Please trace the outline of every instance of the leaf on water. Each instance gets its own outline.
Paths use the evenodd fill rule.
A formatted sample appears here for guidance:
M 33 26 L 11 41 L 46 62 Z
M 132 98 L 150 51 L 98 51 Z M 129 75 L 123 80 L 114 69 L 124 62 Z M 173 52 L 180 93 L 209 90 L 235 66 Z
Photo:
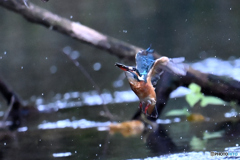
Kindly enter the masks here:
M 225 102 L 219 98 L 211 96 L 204 96 L 201 101 L 200 105 L 203 107 L 205 107 L 210 104 L 215 105 L 221 105 L 225 104 Z
M 166 113 L 166 116 L 188 116 L 191 114 L 189 113 L 187 108 L 182 108 L 184 109 L 175 109 L 170 111 Z
M 141 134 L 143 131 L 145 127 L 144 126 L 143 122 L 142 122 L 138 120 L 131 120 L 133 121 L 128 121 L 120 123 L 114 124 L 110 124 L 109 126 L 110 130 L 110 134 L 120 133 L 125 137 L 127 137 Z
M 187 120 L 191 122 L 198 122 L 206 120 L 205 119 L 205 118 L 202 114 L 194 113 L 192 114 L 188 116 L 187 115 Z
M 200 93 L 196 94 L 192 93 L 186 95 L 186 100 L 191 107 L 192 107 L 200 100 L 202 100 L 200 99 L 204 96 Z

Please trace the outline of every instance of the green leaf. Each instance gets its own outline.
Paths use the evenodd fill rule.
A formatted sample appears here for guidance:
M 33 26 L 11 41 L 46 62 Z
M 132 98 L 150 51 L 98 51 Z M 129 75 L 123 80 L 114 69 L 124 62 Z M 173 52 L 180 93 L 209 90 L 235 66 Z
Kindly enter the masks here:
M 205 140 L 203 140 L 195 136 L 193 136 L 190 142 L 191 149 L 192 149 L 196 151 L 202 150 L 207 147 L 206 146 L 207 141 Z
M 215 105 L 221 105 L 225 104 L 225 102 L 219 98 L 211 96 L 204 96 L 202 99 L 201 103 L 199 104 L 203 107 L 204 107 L 210 104 Z
M 204 96 L 200 93 L 196 94 L 192 93 L 186 95 L 186 100 L 191 107 L 192 107 L 200 100 L 202 100 L 200 99 Z
M 188 88 L 194 93 L 201 93 L 200 90 L 201 92 L 201 87 L 198 85 L 194 83 L 191 83 Z
M 189 113 L 187 108 L 182 108 L 184 109 L 175 109 L 170 111 L 166 113 L 166 116 L 188 116 L 191 114 Z

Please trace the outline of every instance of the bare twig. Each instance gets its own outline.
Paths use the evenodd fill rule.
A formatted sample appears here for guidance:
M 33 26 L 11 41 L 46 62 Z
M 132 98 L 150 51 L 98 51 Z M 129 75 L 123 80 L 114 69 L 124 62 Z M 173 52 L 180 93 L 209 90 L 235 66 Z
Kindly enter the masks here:
M 3 118 L 3 122 L 5 123 L 7 119 L 8 118 L 11 111 L 13 107 L 13 105 L 15 101 L 15 97 L 13 96 L 12 95 L 11 101 L 8 108 L 5 112 Z
M 102 92 L 100 88 L 93 79 L 83 66 L 75 59 L 72 58 L 70 54 L 71 53 L 63 52 L 64 54 L 68 56 L 68 57 L 74 64 L 84 75 L 90 82 L 94 87 L 98 93 L 102 101 L 102 105 L 104 110 L 105 110 L 105 116 L 112 120 L 115 120 L 117 117 L 112 114 L 111 113 L 108 108 L 106 104 L 105 103 L 104 99 L 102 95 Z

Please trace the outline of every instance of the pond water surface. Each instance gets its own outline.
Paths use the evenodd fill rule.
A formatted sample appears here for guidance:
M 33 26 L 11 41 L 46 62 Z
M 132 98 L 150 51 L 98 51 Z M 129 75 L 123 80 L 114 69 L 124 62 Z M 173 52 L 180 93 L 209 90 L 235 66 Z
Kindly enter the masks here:
M 125 134 L 121 132 L 111 132 L 110 125 L 130 120 L 138 105 L 138 100 L 131 90 L 110 92 L 102 93 L 105 98 L 105 102 L 111 113 L 116 116 L 115 120 L 111 120 L 103 114 L 104 110 L 101 99 L 96 91 L 82 92 L 70 92 L 63 94 L 57 94 L 47 101 L 41 97 L 34 96 L 24 103 L 34 103 L 40 113 L 33 113 L 28 116 L 23 118 L 23 123 L 21 127 L 14 131 L 2 128 L 0 135 L 0 144 L 1 148 L 0 153 L 1 159 L 59 159 L 63 158 L 72 159 L 169 159 L 218 159 L 227 158 L 224 156 L 211 157 L 211 151 L 232 154 L 239 154 L 238 156 L 234 155 L 233 158 L 240 156 L 239 138 L 240 136 L 240 117 L 238 113 L 238 108 L 223 105 L 221 106 L 211 105 L 204 108 L 199 108 L 197 113 L 201 113 L 206 117 L 204 121 L 188 121 L 185 116 L 166 116 L 165 113 L 172 109 L 188 105 L 183 95 L 188 93 L 187 88 L 179 88 L 171 94 L 171 98 L 161 116 L 157 121 L 145 126 L 145 129 L 139 132 L 131 134 Z M 236 75 L 232 69 L 239 70 L 233 61 L 229 62 L 212 58 L 204 61 L 191 64 L 196 67 L 203 65 L 207 66 L 208 62 L 212 64 L 216 62 L 229 64 L 229 72 L 232 71 L 232 75 Z M 212 66 L 209 72 L 214 70 Z
M 134 114 L 138 109 L 138 99 L 130 89 L 123 73 L 113 65 L 117 62 L 125 63 L 120 59 L 92 46 L 87 45 L 45 27 L 28 22 L 20 15 L 1 7 L 0 15 L 0 78 L 6 82 L 14 92 L 22 98 L 24 103 L 34 106 L 33 112 L 23 114 L 21 127 L 11 131 L 0 122 L 0 159 L 8 160 L 79 159 L 108 159 L 112 160 L 125 159 L 145 159 L 149 160 L 158 159 L 231 159 L 230 153 L 239 153 L 231 158 L 240 157 L 239 107 L 232 103 L 227 103 L 223 105 L 211 105 L 204 107 L 191 108 L 186 101 L 184 96 L 189 93 L 189 89 L 181 87 L 171 94 L 171 98 L 161 114 L 160 118 L 154 123 L 146 124 L 143 129 L 131 132 L 111 131 L 110 126 L 131 120 Z M 152 48 L 162 55 L 170 57 L 185 57 L 186 61 L 194 68 L 203 72 L 232 77 L 236 80 L 240 80 L 240 40 L 239 36 L 240 16 L 239 3 L 235 1 L 210 1 L 206 0 L 198 1 L 173 1 L 163 0 L 143 1 L 115 0 L 83 1 L 79 0 L 55 1 L 51 0 L 44 4 L 41 0 L 29 1 L 61 16 L 90 27 L 102 33 L 140 47 L 147 48 L 152 43 Z M 102 91 L 104 102 L 113 116 L 113 119 L 106 115 L 106 107 L 102 106 L 102 99 L 97 93 L 96 88 L 90 81 L 72 62 L 64 53 L 66 52 L 76 58 L 96 83 Z M 203 115 L 204 120 L 198 121 L 188 121 L 185 115 L 166 116 L 170 110 L 187 108 L 187 112 Z M 5 100 L 0 95 L 0 115 L 2 118 L 8 107 Z M 210 156 L 211 151 L 229 153 L 229 156 Z M 11 123 L 7 121 L 7 126 Z

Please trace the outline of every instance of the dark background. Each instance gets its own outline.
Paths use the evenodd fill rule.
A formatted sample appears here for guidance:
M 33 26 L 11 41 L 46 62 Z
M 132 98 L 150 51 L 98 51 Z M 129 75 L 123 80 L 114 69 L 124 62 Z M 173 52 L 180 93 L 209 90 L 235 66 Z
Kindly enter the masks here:
M 240 4 L 236 1 L 170 1 L 166 0 L 160 1 L 138 1 L 134 0 L 130 1 L 125 0 L 121 1 L 114 0 L 110 1 L 101 0 L 97 1 L 77 1 L 73 0 L 63 1 L 55 1 L 51 0 L 47 3 L 35 0 L 30 1 L 61 16 L 81 23 L 105 34 L 113 37 L 141 47 L 146 48 L 151 44 L 154 49 L 163 55 L 171 57 L 178 57 L 185 56 L 187 62 L 193 62 L 210 57 L 217 57 L 225 60 L 232 56 L 239 58 L 240 43 L 239 19 L 240 15 L 239 11 Z M 70 91 L 85 91 L 92 90 L 92 86 L 83 75 L 63 53 L 63 48 L 69 46 L 80 53 L 79 61 L 85 68 L 102 89 L 106 89 L 112 91 L 116 89 L 111 84 L 117 79 L 121 71 L 114 67 L 114 63 L 120 60 L 106 52 L 81 43 L 63 35 L 42 26 L 30 23 L 15 13 L 0 7 L 0 34 L 0 75 L 24 99 L 28 99 L 33 95 L 39 96 L 43 93 L 45 97 L 58 93 L 64 93 Z M 102 68 L 98 71 L 93 71 L 93 64 L 100 62 Z M 58 70 L 52 74 L 50 70 L 51 67 Z M 125 88 L 129 86 L 126 82 Z

